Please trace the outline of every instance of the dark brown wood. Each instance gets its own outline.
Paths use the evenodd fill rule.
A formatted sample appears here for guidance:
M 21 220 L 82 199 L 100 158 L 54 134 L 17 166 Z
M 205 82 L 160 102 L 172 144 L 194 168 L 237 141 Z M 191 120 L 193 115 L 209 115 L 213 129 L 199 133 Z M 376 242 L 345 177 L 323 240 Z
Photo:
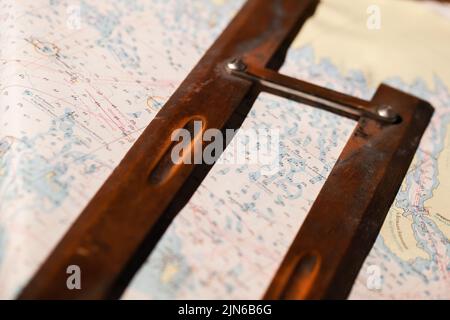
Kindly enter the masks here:
M 373 105 L 368 101 L 323 87 L 284 75 L 270 69 L 251 66 L 246 66 L 246 69 L 241 71 L 231 70 L 229 72 L 234 75 L 244 79 L 248 79 L 260 85 L 260 90 L 305 104 L 307 104 L 346 117 L 357 120 L 362 117 L 366 117 L 372 119 L 385 123 L 396 123 L 399 119 L 398 115 L 393 114 L 389 117 L 384 117 L 379 114 L 378 109 L 383 106 Z
M 376 121 L 364 118 L 360 119 L 357 126 L 324 185 L 278 271 L 265 295 L 265 299 L 343 299 L 347 297 L 363 262 L 372 247 L 391 205 L 394 200 L 434 110 L 427 102 L 382 84 L 370 104 L 373 106 L 389 104 L 403 119 L 400 123 L 383 125 Z
M 320 97 L 330 101 L 342 103 L 352 107 L 355 109 L 364 109 L 369 110 L 372 104 L 368 101 L 323 87 L 284 75 L 272 70 L 264 68 L 259 68 L 249 65 L 245 71 L 245 73 L 251 76 L 254 75 L 263 80 L 275 81 L 277 85 L 282 85 L 283 87 L 297 90 L 302 92 L 306 92 L 314 96 Z M 322 105 L 313 103 L 309 100 L 298 99 L 293 95 L 287 95 L 279 90 L 270 88 L 262 84 L 262 90 L 277 95 L 285 97 L 285 98 L 312 105 L 319 108 L 323 108 Z M 351 118 L 355 120 L 359 120 L 360 116 L 350 116 L 347 114 L 340 114 L 340 113 L 328 108 L 327 110 Z
M 175 166 L 164 160 L 171 145 L 171 134 L 176 129 L 185 127 L 195 119 L 201 119 L 206 124 L 203 129 L 214 128 L 238 127 L 258 94 L 251 82 L 233 77 L 225 72 L 225 63 L 232 57 L 243 57 L 254 66 L 277 68 L 282 64 L 286 51 L 304 22 L 315 10 L 318 0 L 249 0 L 158 114 L 87 206 L 20 295 L 20 299 L 94 299 L 117 298 L 178 211 L 187 201 L 210 168 L 206 166 L 182 165 Z M 66 284 L 67 277 L 66 270 L 69 265 L 80 266 L 82 274 L 82 290 L 68 290 Z
M 269 77 L 292 88 L 298 88 L 328 99 L 372 110 L 381 105 L 389 105 L 401 116 L 401 122 L 388 124 L 362 117 L 320 193 L 265 295 L 265 299 L 317 299 L 346 297 L 360 268 L 374 241 L 405 174 L 434 109 L 424 101 L 384 85 L 379 88 L 374 98 L 369 102 L 277 74 L 265 68 L 277 69 L 282 63 L 287 49 L 307 17 L 312 14 L 317 4 L 314 0 L 281 0 L 275 1 L 251 0 L 244 7 L 158 114 L 89 204 L 19 297 L 23 299 L 46 298 L 89 299 L 117 298 L 177 213 L 186 203 L 212 166 L 204 165 L 174 165 L 168 157 L 172 144 L 170 138 L 173 131 L 179 128 L 191 129 L 194 120 L 203 120 L 203 130 L 210 128 L 238 128 L 261 90 L 280 94 L 257 83 L 228 74 L 225 70 L 225 63 L 232 57 L 242 57 L 260 75 Z M 66 286 L 66 270 L 69 265 L 79 265 L 82 271 L 82 290 L 68 290 Z

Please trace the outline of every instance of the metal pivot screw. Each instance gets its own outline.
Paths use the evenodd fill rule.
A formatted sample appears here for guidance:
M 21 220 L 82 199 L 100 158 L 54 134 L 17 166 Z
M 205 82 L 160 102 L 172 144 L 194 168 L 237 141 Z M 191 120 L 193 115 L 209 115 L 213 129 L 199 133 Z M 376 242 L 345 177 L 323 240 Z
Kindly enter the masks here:
M 381 117 L 387 119 L 397 119 L 398 117 L 398 116 L 395 112 L 391 106 L 387 105 L 382 105 L 377 108 L 377 114 Z
M 233 71 L 245 71 L 247 67 L 245 63 L 240 59 L 235 58 L 235 59 L 230 60 L 227 64 L 227 66 L 228 70 Z

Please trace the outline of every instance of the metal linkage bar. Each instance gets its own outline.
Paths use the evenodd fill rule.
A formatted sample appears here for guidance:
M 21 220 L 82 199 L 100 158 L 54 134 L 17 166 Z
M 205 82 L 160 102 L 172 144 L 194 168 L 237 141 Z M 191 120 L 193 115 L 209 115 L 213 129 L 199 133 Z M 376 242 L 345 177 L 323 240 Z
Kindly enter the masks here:
M 275 71 L 265 68 L 261 68 L 249 66 L 239 59 L 232 59 L 227 64 L 227 69 L 231 74 L 241 78 L 250 80 L 260 85 L 262 91 L 267 91 L 286 98 L 309 104 L 316 107 L 344 116 L 357 120 L 362 117 L 366 117 L 383 123 L 392 124 L 398 123 L 401 119 L 393 110 L 391 106 L 383 105 L 373 107 L 370 102 L 332 90 L 290 77 L 281 74 Z

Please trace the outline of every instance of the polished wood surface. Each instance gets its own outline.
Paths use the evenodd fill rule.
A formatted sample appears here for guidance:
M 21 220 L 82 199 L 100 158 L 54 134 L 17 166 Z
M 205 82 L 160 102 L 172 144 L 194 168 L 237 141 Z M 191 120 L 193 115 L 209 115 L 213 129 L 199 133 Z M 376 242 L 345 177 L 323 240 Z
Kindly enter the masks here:
M 151 251 L 176 214 L 186 203 L 210 168 L 205 165 L 183 165 L 167 167 L 169 163 L 163 159 L 171 145 L 171 134 L 175 129 L 182 128 L 195 119 L 203 120 L 206 125 L 203 129 L 214 128 L 222 129 L 239 127 L 257 96 L 251 82 L 230 76 L 224 68 L 228 60 L 234 57 L 244 57 L 255 66 L 279 68 L 283 62 L 286 51 L 305 21 L 313 12 L 317 4 L 317 0 L 249 0 L 157 115 L 94 197 L 20 295 L 20 299 L 102 299 L 119 297 L 131 278 Z M 69 265 L 78 265 L 82 271 L 82 290 L 68 290 L 66 286 L 67 275 L 66 270 Z
M 239 128 L 256 98 L 263 88 L 249 80 L 241 79 L 227 73 L 225 66 L 232 57 L 241 57 L 252 67 L 276 70 L 282 65 L 286 51 L 305 21 L 315 11 L 318 0 L 249 0 L 165 105 L 87 206 L 20 295 L 20 299 L 103 299 L 118 298 L 180 209 L 185 205 L 210 169 L 210 165 L 175 165 L 166 159 L 172 147 L 170 137 L 174 130 L 190 126 L 194 120 L 202 120 L 205 125 L 202 129 L 215 128 Z M 368 109 L 389 103 L 401 116 L 401 122 L 394 124 L 382 124 L 374 120 L 360 118 L 357 126 L 319 195 L 265 295 L 265 299 L 317 299 L 346 297 L 361 266 L 373 243 L 408 168 L 433 111 L 428 103 L 382 84 L 372 101 L 363 102 Z M 68 265 L 79 265 L 82 271 L 82 290 L 68 290 L 66 286 Z M 359 100 L 337 93 L 331 93 L 331 98 L 363 103 Z

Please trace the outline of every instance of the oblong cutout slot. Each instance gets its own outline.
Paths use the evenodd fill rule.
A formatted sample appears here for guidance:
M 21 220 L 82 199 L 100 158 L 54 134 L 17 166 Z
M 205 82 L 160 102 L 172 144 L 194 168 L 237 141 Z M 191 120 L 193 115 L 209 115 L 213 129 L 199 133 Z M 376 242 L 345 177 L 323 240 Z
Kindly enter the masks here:
M 289 282 L 281 296 L 282 299 L 291 300 L 297 300 L 306 298 L 319 272 L 320 266 L 320 258 L 318 254 L 314 253 L 307 253 L 300 258 L 295 267 L 289 280 Z
M 151 171 L 149 175 L 149 182 L 156 185 L 161 184 L 168 180 L 182 164 L 191 164 L 196 163 L 202 160 L 202 137 L 205 126 L 205 121 L 202 119 L 197 117 L 188 121 L 183 128 L 176 129 L 171 135 L 171 143 L 161 158 Z

